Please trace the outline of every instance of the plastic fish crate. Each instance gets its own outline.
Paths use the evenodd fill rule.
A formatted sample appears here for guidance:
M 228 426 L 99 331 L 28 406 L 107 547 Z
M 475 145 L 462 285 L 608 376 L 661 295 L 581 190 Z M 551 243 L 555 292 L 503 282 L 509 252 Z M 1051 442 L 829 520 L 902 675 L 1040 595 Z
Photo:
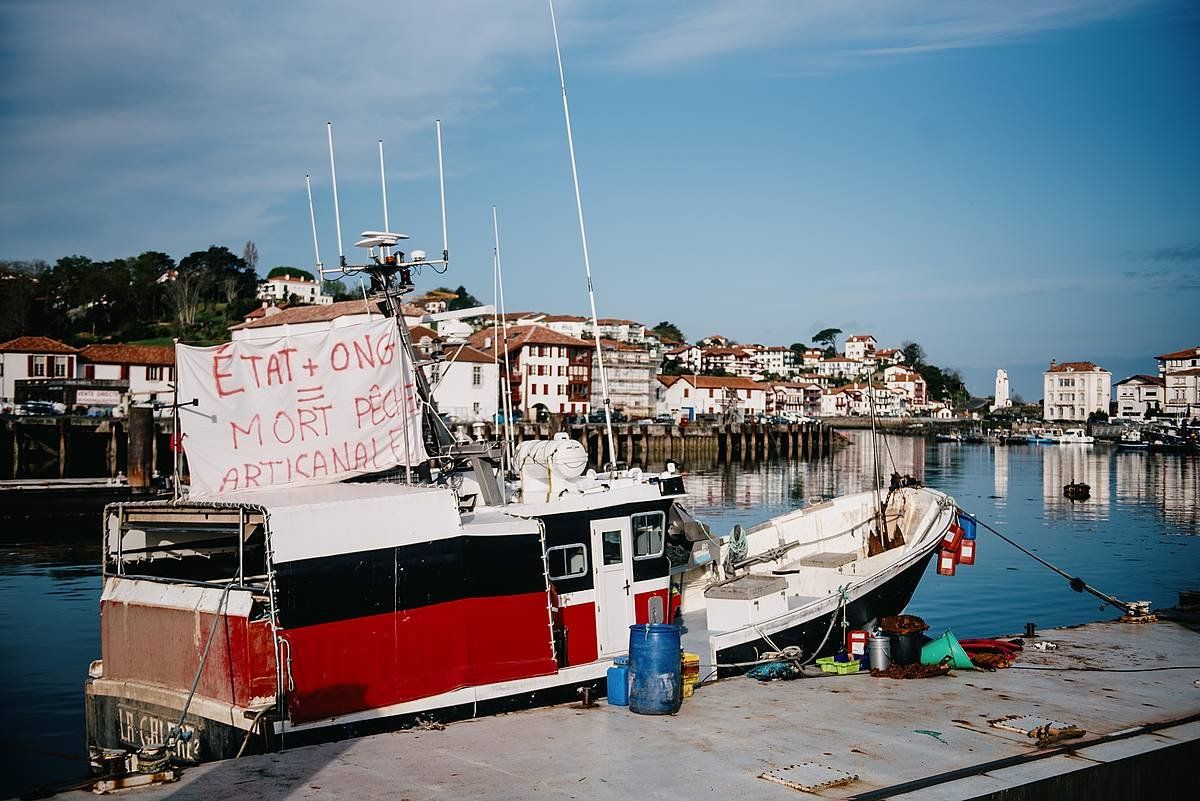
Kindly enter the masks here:
M 816 660 L 816 664 L 820 667 L 823 672 L 840 675 L 844 675 L 853 674 L 859 672 L 861 663 L 858 659 L 847 662 L 837 662 L 834 657 L 823 657 Z

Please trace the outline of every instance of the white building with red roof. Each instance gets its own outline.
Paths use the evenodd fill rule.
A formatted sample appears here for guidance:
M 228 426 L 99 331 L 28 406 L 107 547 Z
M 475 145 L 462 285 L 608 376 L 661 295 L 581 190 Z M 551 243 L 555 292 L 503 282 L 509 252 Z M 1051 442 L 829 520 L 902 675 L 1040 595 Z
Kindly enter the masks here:
M 459 346 L 446 346 L 442 354 L 442 360 L 434 363 L 425 368 L 433 396 L 440 412 L 460 422 L 476 422 L 494 419 L 499 407 L 499 386 L 500 369 L 491 352 L 484 352 L 467 344 Z
M 320 293 L 320 282 L 314 279 L 285 273 L 266 279 L 258 284 L 257 299 L 274 303 L 284 303 L 294 296 L 301 304 L 328 305 L 334 302 L 333 297 Z
M 1165 382 L 1162 377 L 1143 374 L 1134 374 L 1114 384 L 1116 392 L 1116 406 L 1115 417 L 1128 418 L 1144 418 L 1150 414 L 1164 412 L 1166 407 L 1165 392 Z
M 844 350 L 844 355 L 849 358 L 861 361 L 873 356 L 877 345 L 876 339 L 871 335 L 852 335 L 847 338 Z
M 175 354 L 173 346 L 159 346 L 116 344 L 95 344 L 84 347 L 79 353 L 79 377 L 88 379 L 128 381 L 129 393 L 134 404 L 156 403 L 171 404 L 175 402 L 174 384 L 175 380 Z
M 900 395 L 906 408 L 914 410 L 927 408 L 928 399 L 927 383 L 921 375 L 904 367 L 894 365 L 884 369 L 884 383 L 886 387 Z
M 585 414 L 589 411 L 592 392 L 592 360 L 594 344 L 562 334 L 542 325 L 514 326 L 509 324 L 506 341 L 502 332 L 500 346 L 507 350 L 510 373 L 509 380 L 514 408 L 522 410 L 528 418 L 541 411 L 565 414 Z M 494 346 L 495 334 L 492 328 L 485 328 L 472 336 L 468 342 L 480 351 L 490 354 Z M 505 368 L 501 357 L 501 373 Z
M 701 371 L 707 373 L 721 370 L 730 375 L 749 379 L 756 374 L 756 366 L 750 353 L 740 347 L 713 346 L 705 348 L 701 351 Z
M 1159 364 L 1159 373 L 1162 378 L 1171 372 L 1200 367 L 1200 346 L 1196 346 L 1161 355 L 1155 357 Z
M 15 381 L 33 378 L 73 378 L 75 374 L 78 349 L 51 338 L 39 336 L 22 336 L 0 344 L 0 401 L 10 401 L 15 397 Z
M 722 414 L 727 408 L 743 415 L 765 413 L 767 405 L 767 386 L 742 377 L 722 377 L 699 375 L 681 375 L 677 376 L 658 376 L 657 380 L 661 385 L 658 398 L 657 411 L 690 418 L 700 414 Z
M 1091 362 L 1082 361 L 1058 363 L 1052 360 L 1049 367 L 1044 373 L 1043 415 L 1046 420 L 1085 422 L 1092 412 L 1103 411 L 1106 415 L 1109 410 L 1111 394 L 1111 373 Z

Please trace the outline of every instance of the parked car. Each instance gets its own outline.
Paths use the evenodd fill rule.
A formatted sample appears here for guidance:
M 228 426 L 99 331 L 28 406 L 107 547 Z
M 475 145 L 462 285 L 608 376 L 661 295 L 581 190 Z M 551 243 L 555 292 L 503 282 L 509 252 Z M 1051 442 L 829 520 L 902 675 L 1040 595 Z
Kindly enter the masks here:
M 65 404 L 52 402 L 31 400 L 20 404 L 16 409 L 15 414 L 25 416 L 52 416 L 64 414 L 66 410 Z
M 87 417 L 94 418 L 99 418 L 111 416 L 115 407 L 94 405 L 86 408 L 85 413 Z
M 669 412 L 658 413 L 654 419 L 655 422 L 669 424 L 676 422 L 676 415 Z

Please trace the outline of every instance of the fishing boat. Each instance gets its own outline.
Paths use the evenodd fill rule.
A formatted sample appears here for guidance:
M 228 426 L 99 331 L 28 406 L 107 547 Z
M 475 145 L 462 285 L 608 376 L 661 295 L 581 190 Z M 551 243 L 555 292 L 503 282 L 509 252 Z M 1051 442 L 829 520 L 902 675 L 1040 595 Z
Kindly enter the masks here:
M 763 523 L 744 533 L 745 548 L 731 556 L 728 542 L 721 562 L 704 567 L 711 579 L 706 585 L 692 579 L 686 584 L 683 598 L 684 644 L 721 675 L 732 675 L 756 664 L 763 653 L 798 647 L 797 659 L 809 659 L 837 651 L 844 635 L 839 623 L 854 629 L 870 629 L 880 618 L 902 612 L 957 514 L 954 499 L 931 488 L 894 485 L 884 497 L 872 490 L 811 505 Z
M 1091 444 L 1095 442 L 1094 438 L 1086 433 L 1085 429 L 1079 428 L 1071 428 L 1052 435 L 1052 441 L 1056 444 Z
M 1145 441 L 1142 432 L 1138 429 L 1130 429 L 1123 432 L 1118 443 L 1119 447 L 1129 449 L 1149 449 L 1149 442 Z
M 1040 428 L 1030 429 L 1033 436 L 1032 442 L 1040 444 L 1053 444 L 1057 438 L 1063 436 L 1063 432 L 1062 428 L 1053 427 L 1049 428 Z

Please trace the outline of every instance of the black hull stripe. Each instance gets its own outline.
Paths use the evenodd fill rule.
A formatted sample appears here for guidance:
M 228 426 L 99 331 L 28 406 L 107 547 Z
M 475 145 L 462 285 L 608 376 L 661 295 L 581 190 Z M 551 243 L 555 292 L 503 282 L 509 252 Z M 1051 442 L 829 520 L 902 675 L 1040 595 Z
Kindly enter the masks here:
M 540 537 L 536 533 L 515 536 L 457 537 L 417 544 L 289 562 L 277 566 L 280 622 L 284 628 L 295 628 L 417 608 L 467 598 L 481 598 L 547 591 Z
M 867 594 L 849 603 L 846 614 L 851 629 L 863 629 L 867 623 L 878 618 L 901 613 L 914 593 L 930 561 L 936 553 L 934 549 L 907 568 Z M 807 659 L 820 644 L 828 629 L 831 613 L 817 617 L 794 628 L 771 635 L 771 640 L 781 648 L 791 645 L 799 646 Z M 760 639 L 717 651 L 717 659 L 719 664 L 738 664 L 754 660 L 757 654 L 774 649 L 764 640 Z M 832 655 L 843 647 L 840 637 L 840 627 L 835 624 L 828 641 L 819 656 Z M 734 668 L 720 668 L 719 676 L 737 675 L 745 670 Z

